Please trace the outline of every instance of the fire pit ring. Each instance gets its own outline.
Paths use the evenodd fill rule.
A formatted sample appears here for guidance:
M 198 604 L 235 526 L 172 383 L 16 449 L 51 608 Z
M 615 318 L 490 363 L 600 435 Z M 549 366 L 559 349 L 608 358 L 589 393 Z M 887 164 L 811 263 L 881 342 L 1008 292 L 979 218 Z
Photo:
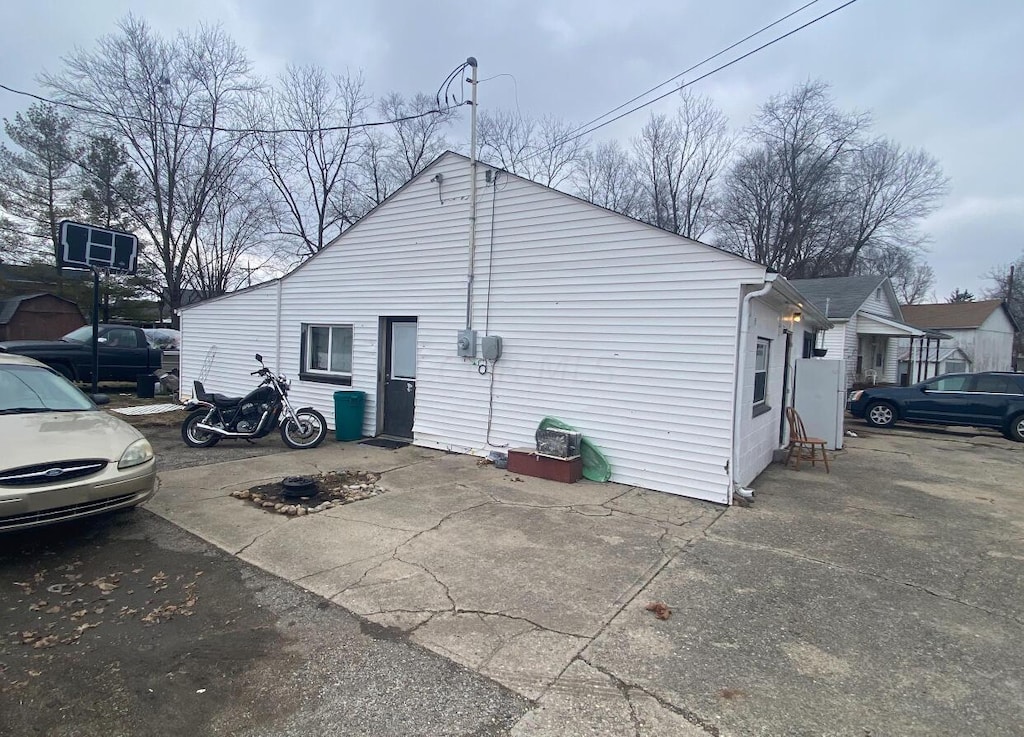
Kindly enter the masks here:
M 283 490 L 282 495 L 290 498 L 315 496 L 318 492 L 315 479 L 310 476 L 289 476 L 282 479 L 281 484 Z

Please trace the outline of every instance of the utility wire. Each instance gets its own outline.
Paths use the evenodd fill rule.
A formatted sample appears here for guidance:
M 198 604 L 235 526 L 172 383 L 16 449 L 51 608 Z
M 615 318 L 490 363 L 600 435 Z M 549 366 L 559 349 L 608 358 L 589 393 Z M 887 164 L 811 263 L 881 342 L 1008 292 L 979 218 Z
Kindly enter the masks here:
M 652 99 L 588 129 L 584 126 L 576 129 L 568 136 L 557 141 L 551 145 L 528 156 L 524 160 L 531 159 L 554 150 L 561 146 L 588 135 L 635 112 L 651 105 L 667 97 L 693 85 L 781 41 L 857 2 L 857 0 L 849 0 L 845 3 L 739 56 L 709 71 L 698 77 Z M 600 120 L 612 111 L 595 119 Z M 621 109 L 621 105 L 616 110 Z
M 800 7 L 770 23 L 677 74 L 639 94 L 627 101 L 568 132 L 567 135 L 572 135 L 652 93 L 659 89 L 730 51 L 740 45 L 772 28 L 820 1 L 821 0 L 811 0 Z
M 197 130 L 239 134 L 323 133 L 353 130 L 383 126 L 414 120 L 433 115 L 445 114 L 451 110 L 453 106 L 435 109 L 393 119 L 344 125 L 313 128 L 292 128 L 270 129 L 253 127 L 241 128 L 232 128 L 175 121 L 168 121 L 96 109 L 50 98 L 14 88 L 0 82 L 0 89 L 16 95 L 27 97 L 47 104 L 59 106 L 87 114 L 103 116 L 119 120 L 155 125 Z

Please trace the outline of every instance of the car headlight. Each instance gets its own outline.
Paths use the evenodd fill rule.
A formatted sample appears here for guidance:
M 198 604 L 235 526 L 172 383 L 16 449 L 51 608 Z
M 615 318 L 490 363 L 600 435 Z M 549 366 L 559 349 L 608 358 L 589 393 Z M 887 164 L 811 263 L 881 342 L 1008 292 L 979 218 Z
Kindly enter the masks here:
M 148 440 L 144 438 L 140 438 L 128 446 L 122 455 L 118 463 L 118 469 L 122 470 L 140 465 L 154 458 L 154 453 L 151 445 Z
M 849 397 L 849 401 L 853 402 L 859 400 L 863 394 L 863 390 L 857 390 L 850 393 Z

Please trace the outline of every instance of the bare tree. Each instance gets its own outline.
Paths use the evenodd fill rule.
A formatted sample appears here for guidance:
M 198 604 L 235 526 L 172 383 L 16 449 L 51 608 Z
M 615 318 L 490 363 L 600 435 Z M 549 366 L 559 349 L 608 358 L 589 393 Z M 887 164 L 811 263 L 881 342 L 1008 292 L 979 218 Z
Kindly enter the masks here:
M 247 168 L 239 168 L 233 175 L 226 186 L 218 190 L 211 199 L 197 234 L 197 241 L 189 266 L 189 282 L 204 299 L 219 296 L 241 285 L 247 275 L 240 273 L 250 260 L 261 262 L 266 260 L 265 246 L 267 233 L 274 228 L 274 197 L 257 172 Z
M 836 109 L 823 82 L 808 82 L 786 95 L 775 96 L 763 105 L 747 133 L 751 145 L 738 158 L 728 178 L 721 213 L 723 245 L 789 275 L 799 277 L 822 275 L 824 270 L 835 269 L 835 259 L 842 256 L 843 240 L 839 227 L 845 214 L 846 196 L 843 185 L 844 174 L 861 134 L 869 124 L 868 116 L 844 114 Z
M 403 184 L 421 171 L 449 146 L 444 134 L 452 120 L 457 117 L 457 112 L 451 109 L 437 110 L 437 100 L 419 93 L 409 101 L 396 92 L 384 97 L 377 107 L 382 119 L 394 121 L 391 125 L 372 128 L 366 131 L 361 160 L 362 179 L 360 189 L 371 206 L 379 204 Z
M 0 143 L 0 228 L 10 246 L 7 258 L 17 261 L 40 259 L 52 261 L 58 237 L 59 221 L 72 215 L 76 209 L 77 185 L 73 163 L 78 154 L 79 147 L 72 133 L 71 119 L 60 113 L 56 106 L 35 103 L 23 114 L 18 112 L 12 120 L 5 120 L 4 125 L 8 138 L 20 151 L 10 149 Z
M 869 142 L 854 152 L 846 179 L 849 242 L 844 244 L 845 274 L 853 274 L 858 258 L 866 251 L 881 250 L 913 243 L 916 239 L 915 226 L 934 210 L 937 201 L 947 190 L 947 181 L 937 160 L 922 150 L 905 150 L 897 143 L 881 138 Z
M 265 169 L 282 205 L 277 225 L 279 233 L 294 240 L 297 252 L 307 256 L 319 252 L 367 209 L 356 189 L 357 169 L 363 152 L 364 136 L 358 126 L 369 105 L 360 75 L 331 76 L 316 66 L 291 66 L 281 75 L 277 86 L 256 98 L 251 110 L 255 128 L 278 130 L 283 132 L 256 132 L 254 151 Z
M 844 113 L 836 109 L 823 82 L 808 82 L 785 95 L 772 98 L 761 109 L 747 133 L 748 147 L 737 159 L 726 180 L 719 215 L 719 234 L 722 245 L 793 277 L 835 276 L 861 273 L 873 260 L 892 260 L 891 251 L 905 248 L 911 256 L 919 249 L 922 240 L 916 228 L 945 191 L 946 181 L 936 160 L 923 151 L 907 150 L 888 140 L 867 138 L 870 122 L 867 115 Z M 904 270 L 913 259 L 899 267 Z
M 167 39 L 155 34 L 145 22 L 131 15 L 119 23 L 117 32 L 101 38 L 93 50 L 78 49 L 65 59 L 64 73 L 44 76 L 44 82 L 67 101 L 96 112 L 83 114 L 83 122 L 98 133 L 107 133 L 122 141 L 146 191 L 145 204 L 132 206 L 133 220 L 146 232 L 156 249 L 151 255 L 165 279 L 171 308 L 179 307 L 198 231 L 213 196 L 217 193 L 244 158 L 246 135 L 231 131 L 239 122 L 242 101 L 254 88 L 246 55 L 220 27 L 205 27 Z
M 732 145 L 725 117 L 708 99 L 684 91 L 681 95 L 681 102 L 675 116 L 653 115 L 633 143 L 637 159 L 642 165 L 642 183 L 646 201 L 644 218 L 653 224 L 691 238 L 701 238 L 713 225 L 712 203 L 715 183 L 725 164 Z
M 857 264 L 857 273 L 870 274 L 879 274 L 888 277 L 901 304 L 918 304 L 927 299 L 934 285 L 934 271 L 924 260 L 920 252 L 901 244 L 895 244 L 882 249 L 874 249 L 870 255 L 859 260 Z
M 1024 253 L 1011 264 L 1006 264 L 995 267 L 986 274 L 986 278 L 992 282 L 992 286 L 985 290 L 984 294 L 987 299 L 999 299 L 1004 301 L 1008 309 L 1018 325 L 1024 325 Z M 1016 332 L 1014 339 L 1013 369 L 1018 371 L 1024 368 L 1019 362 L 1020 357 L 1024 355 L 1024 332 Z
M 588 149 L 581 155 L 573 174 L 574 191 L 581 197 L 596 204 L 635 218 L 639 213 L 641 205 L 641 188 L 634 161 L 627 152 L 622 149 L 616 141 L 600 143 L 592 149 Z
M 551 116 L 546 116 L 538 120 L 517 112 L 499 111 L 495 113 L 485 113 L 480 116 L 478 126 L 478 138 L 481 158 L 497 164 L 509 172 L 533 180 L 550 187 L 559 187 L 572 175 L 575 164 L 579 161 L 586 148 L 586 138 L 577 137 L 573 125 Z

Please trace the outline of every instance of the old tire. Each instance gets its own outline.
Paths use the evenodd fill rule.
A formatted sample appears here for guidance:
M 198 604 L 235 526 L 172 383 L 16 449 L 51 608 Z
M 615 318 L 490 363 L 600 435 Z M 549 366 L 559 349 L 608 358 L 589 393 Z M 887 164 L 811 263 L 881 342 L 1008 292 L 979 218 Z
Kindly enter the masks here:
M 201 409 L 192 412 L 183 423 L 181 429 L 181 435 L 183 440 L 188 446 L 196 448 L 206 448 L 215 445 L 220 439 L 219 435 L 199 429 L 197 425 L 205 419 L 209 410 Z
M 1024 412 L 1013 417 L 1009 422 L 1006 435 L 1010 439 L 1017 442 L 1024 442 Z
M 299 422 L 298 426 L 293 420 L 286 418 L 281 425 L 281 435 L 285 444 L 294 449 L 309 449 L 317 447 L 326 437 L 327 427 L 325 419 L 321 413 L 311 409 L 303 409 L 295 413 Z
M 878 401 L 869 404 L 865 410 L 865 419 L 868 424 L 875 427 L 884 428 L 892 427 L 895 423 L 897 418 L 895 408 L 891 403 Z

